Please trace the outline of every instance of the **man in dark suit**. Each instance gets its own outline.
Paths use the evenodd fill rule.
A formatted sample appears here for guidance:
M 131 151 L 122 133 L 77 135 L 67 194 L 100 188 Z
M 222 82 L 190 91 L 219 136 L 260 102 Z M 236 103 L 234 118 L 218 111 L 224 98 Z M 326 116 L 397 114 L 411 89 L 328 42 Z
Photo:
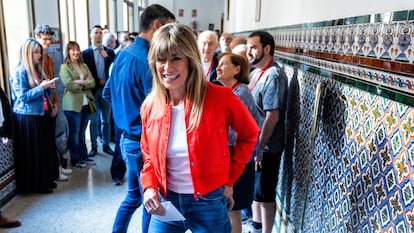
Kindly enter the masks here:
M 109 101 L 102 99 L 102 90 L 108 78 L 109 68 L 115 57 L 115 54 L 113 50 L 102 45 L 103 29 L 100 25 L 95 25 L 90 32 L 91 44 L 88 48 L 82 51 L 82 57 L 84 62 L 90 70 L 95 80 L 96 86 L 92 91 L 94 95 L 97 108 L 97 112 L 92 114 L 90 120 L 90 136 L 92 147 L 89 153 L 89 157 L 95 156 L 97 152 L 97 142 L 98 132 L 100 132 L 103 152 L 113 155 L 113 151 L 109 146 L 111 125 L 110 127 L 111 105 Z M 98 127 L 98 120 L 101 120 L 100 129 Z

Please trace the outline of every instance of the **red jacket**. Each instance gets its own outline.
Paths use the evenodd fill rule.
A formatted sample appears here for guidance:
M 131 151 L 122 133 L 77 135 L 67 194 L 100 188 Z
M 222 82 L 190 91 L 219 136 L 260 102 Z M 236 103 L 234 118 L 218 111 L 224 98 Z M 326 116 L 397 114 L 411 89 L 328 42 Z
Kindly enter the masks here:
M 258 139 L 259 129 L 253 117 L 237 96 L 232 93 L 231 89 L 208 83 L 201 122 L 198 128 L 192 132 L 187 134 L 187 138 L 189 158 L 191 174 L 194 188 L 194 193 L 195 199 L 225 185 L 232 186 L 244 170 L 244 167 L 251 155 Z M 148 113 L 142 116 L 142 125 L 141 146 L 144 165 L 141 174 L 141 182 L 144 191 L 148 188 L 159 188 L 162 194 L 166 195 L 167 189 L 166 154 L 169 137 L 169 133 L 171 118 L 171 106 L 167 104 L 165 114 L 162 118 L 148 122 L 149 111 L 141 111 Z M 229 150 L 227 137 L 229 125 L 237 132 L 237 137 L 236 142 L 231 155 Z M 185 118 L 186 124 L 188 127 L 191 108 L 191 103 L 185 103 Z M 153 106 L 147 106 L 151 112 Z

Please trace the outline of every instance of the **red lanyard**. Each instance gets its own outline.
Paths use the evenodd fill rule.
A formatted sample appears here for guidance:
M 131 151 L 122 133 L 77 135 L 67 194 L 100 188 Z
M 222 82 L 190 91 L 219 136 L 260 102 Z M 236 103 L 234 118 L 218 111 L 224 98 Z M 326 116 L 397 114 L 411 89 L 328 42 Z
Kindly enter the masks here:
M 239 84 L 238 80 L 231 88 L 233 92 Z
M 266 71 L 273 63 L 274 62 L 272 58 L 267 65 L 262 69 L 259 75 L 257 75 L 258 73 L 257 71 L 256 74 L 251 81 L 249 85 L 249 90 L 252 91 L 256 85 L 257 83 Z
M 213 59 L 210 64 L 210 66 L 208 70 L 205 75 L 206 77 L 207 79 L 208 77 L 208 76 L 212 69 L 214 61 L 214 59 Z

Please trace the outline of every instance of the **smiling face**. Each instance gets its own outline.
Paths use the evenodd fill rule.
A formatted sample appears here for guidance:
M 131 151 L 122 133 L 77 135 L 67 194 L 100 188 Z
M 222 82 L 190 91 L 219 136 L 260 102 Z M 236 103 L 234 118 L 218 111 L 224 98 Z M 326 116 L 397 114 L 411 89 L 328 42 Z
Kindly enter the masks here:
M 74 48 L 69 49 L 69 55 L 72 62 L 78 61 L 80 58 L 80 53 L 81 55 L 80 48 L 76 46 L 72 47 Z
M 240 66 L 236 66 L 231 60 L 229 55 L 225 55 L 220 58 L 218 65 L 216 69 L 217 75 L 217 80 L 221 82 L 224 86 L 230 86 L 231 88 L 232 83 L 232 79 L 233 81 L 237 80 L 235 75 L 239 74 L 240 70 Z
M 156 69 L 158 77 L 163 86 L 168 89 L 170 94 L 174 96 L 178 95 L 183 97 L 185 93 L 187 80 L 189 73 L 189 60 L 187 57 L 172 51 L 172 53 L 165 55 L 161 55 L 157 58 L 156 63 Z

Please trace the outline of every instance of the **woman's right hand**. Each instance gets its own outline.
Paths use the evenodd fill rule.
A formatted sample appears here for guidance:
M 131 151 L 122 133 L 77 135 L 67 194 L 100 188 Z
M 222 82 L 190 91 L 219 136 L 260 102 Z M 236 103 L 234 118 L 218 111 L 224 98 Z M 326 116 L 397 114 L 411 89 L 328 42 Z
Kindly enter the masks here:
M 43 80 L 40 84 L 40 86 L 44 89 L 50 88 L 54 88 L 56 87 L 55 83 L 55 79 L 50 79 L 52 80 Z
M 86 82 L 83 80 L 73 80 L 73 83 L 78 84 L 83 84 Z
M 161 204 L 161 199 L 157 190 L 153 188 L 149 188 L 145 190 L 144 195 L 144 206 L 149 213 L 158 215 L 163 216 L 165 215 L 165 210 L 163 206 Z

